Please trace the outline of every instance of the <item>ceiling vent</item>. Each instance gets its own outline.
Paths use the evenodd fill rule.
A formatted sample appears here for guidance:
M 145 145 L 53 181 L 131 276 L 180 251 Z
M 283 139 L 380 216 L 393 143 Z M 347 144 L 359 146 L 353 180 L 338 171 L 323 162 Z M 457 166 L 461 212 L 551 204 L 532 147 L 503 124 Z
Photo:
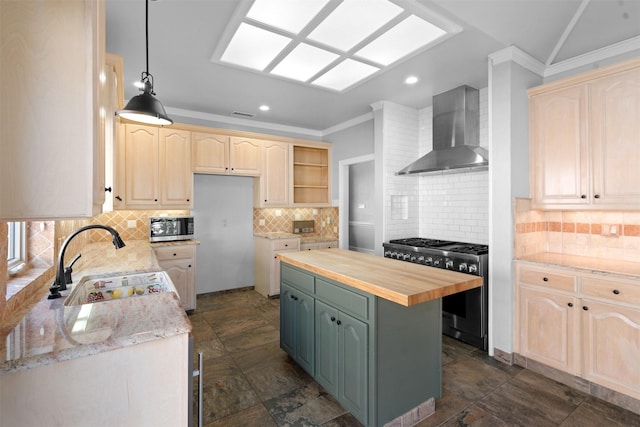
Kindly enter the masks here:
M 245 118 L 254 118 L 255 116 L 255 114 L 244 112 L 236 111 L 234 111 L 230 114 L 233 116 Z

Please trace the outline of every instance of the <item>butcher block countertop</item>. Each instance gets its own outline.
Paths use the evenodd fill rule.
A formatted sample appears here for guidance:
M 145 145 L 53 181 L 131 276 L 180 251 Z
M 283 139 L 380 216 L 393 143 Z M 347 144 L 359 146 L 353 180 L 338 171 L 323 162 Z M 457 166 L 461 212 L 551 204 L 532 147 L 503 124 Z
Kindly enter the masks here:
M 281 261 L 382 298 L 406 306 L 411 306 L 482 286 L 482 277 L 456 272 L 444 269 L 435 268 L 368 254 L 335 248 L 309 251 L 280 253 L 276 255 Z

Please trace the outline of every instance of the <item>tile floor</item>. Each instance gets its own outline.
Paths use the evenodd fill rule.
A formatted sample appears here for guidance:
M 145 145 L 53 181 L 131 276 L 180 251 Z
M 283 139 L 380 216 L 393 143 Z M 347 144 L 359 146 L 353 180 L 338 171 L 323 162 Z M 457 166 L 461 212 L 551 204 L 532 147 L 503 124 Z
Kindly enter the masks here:
M 358 422 L 286 355 L 279 347 L 279 299 L 268 300 L 253 291 L 198 296 L 196 312 L 191 315 L 196 354 L 203 351 L 203 427 L 323 426 L 328 427 L 361 426 Z M 640 416 L 519 367 L 506 365 L 489 357 L 485 353 L 443 336 L 443 397 L 437 400 L 435 414 L 419 423 L 417 427 L 447 426 L 640 426 Z

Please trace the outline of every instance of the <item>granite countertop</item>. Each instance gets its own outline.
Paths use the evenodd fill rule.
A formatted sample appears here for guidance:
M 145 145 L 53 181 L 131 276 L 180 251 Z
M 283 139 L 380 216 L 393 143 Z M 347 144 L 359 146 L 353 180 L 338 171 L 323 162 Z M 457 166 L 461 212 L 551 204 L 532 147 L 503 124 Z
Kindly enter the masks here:
M 520 257 L 516 260 L 551 266 L 558 266 L 573 269 L 577 271 L 584 271 L 592 273 L 610 274 L 628 278 L 640 278 L 640 262 L 635 262 L 589 257 L 557 253 L 550 253 L 544 252 Z
M 284 232 L 269 232 L 265 233 L 254 233 L 254 236 L 269 239 L 271 240 L 280 239 L 298 238 L 301 237 L 297 234 Z
M 173 292 L 168 292 L 74 306 L 64 306 L 65 299 L 82 279 L 103 275 L 128 274 L 157 271 L 161 271 L 150 243 L 144 240 L 126 242 L 125 248 L 115 250 L 110 242 L 92 243 L 83 248 L 81 257 L 73 268 L 73 282 L 66 291 L 61 291 L 62 298 L 48 300 L 46 295 L 31 308 L 24 317 L 13 324 L 8 331 L 0 327 L 0 375 L 61 361 L 73 359 L 190 332 L 191 324 L 179 301 L 179 297 Z
M 281 261 L 385 299 L 406 306 L 411 306 L 482 286 L 482 277 L 436 268 L 431 268 L 416 264 L 348 250 L 333 248 L 296 252 L 283 252 L 276 255 Z

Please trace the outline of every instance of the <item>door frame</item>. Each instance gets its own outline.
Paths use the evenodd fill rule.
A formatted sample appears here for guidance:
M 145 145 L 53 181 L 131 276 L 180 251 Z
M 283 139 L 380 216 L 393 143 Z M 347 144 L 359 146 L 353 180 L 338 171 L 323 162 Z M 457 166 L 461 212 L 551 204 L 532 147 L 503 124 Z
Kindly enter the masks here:
M 370 161 L 374 161 L 375 166 L 375 156 L 373 153 L 338 161 L 339 185 L 339 247 L 343 249 L 349 249 L 349 166 Z

